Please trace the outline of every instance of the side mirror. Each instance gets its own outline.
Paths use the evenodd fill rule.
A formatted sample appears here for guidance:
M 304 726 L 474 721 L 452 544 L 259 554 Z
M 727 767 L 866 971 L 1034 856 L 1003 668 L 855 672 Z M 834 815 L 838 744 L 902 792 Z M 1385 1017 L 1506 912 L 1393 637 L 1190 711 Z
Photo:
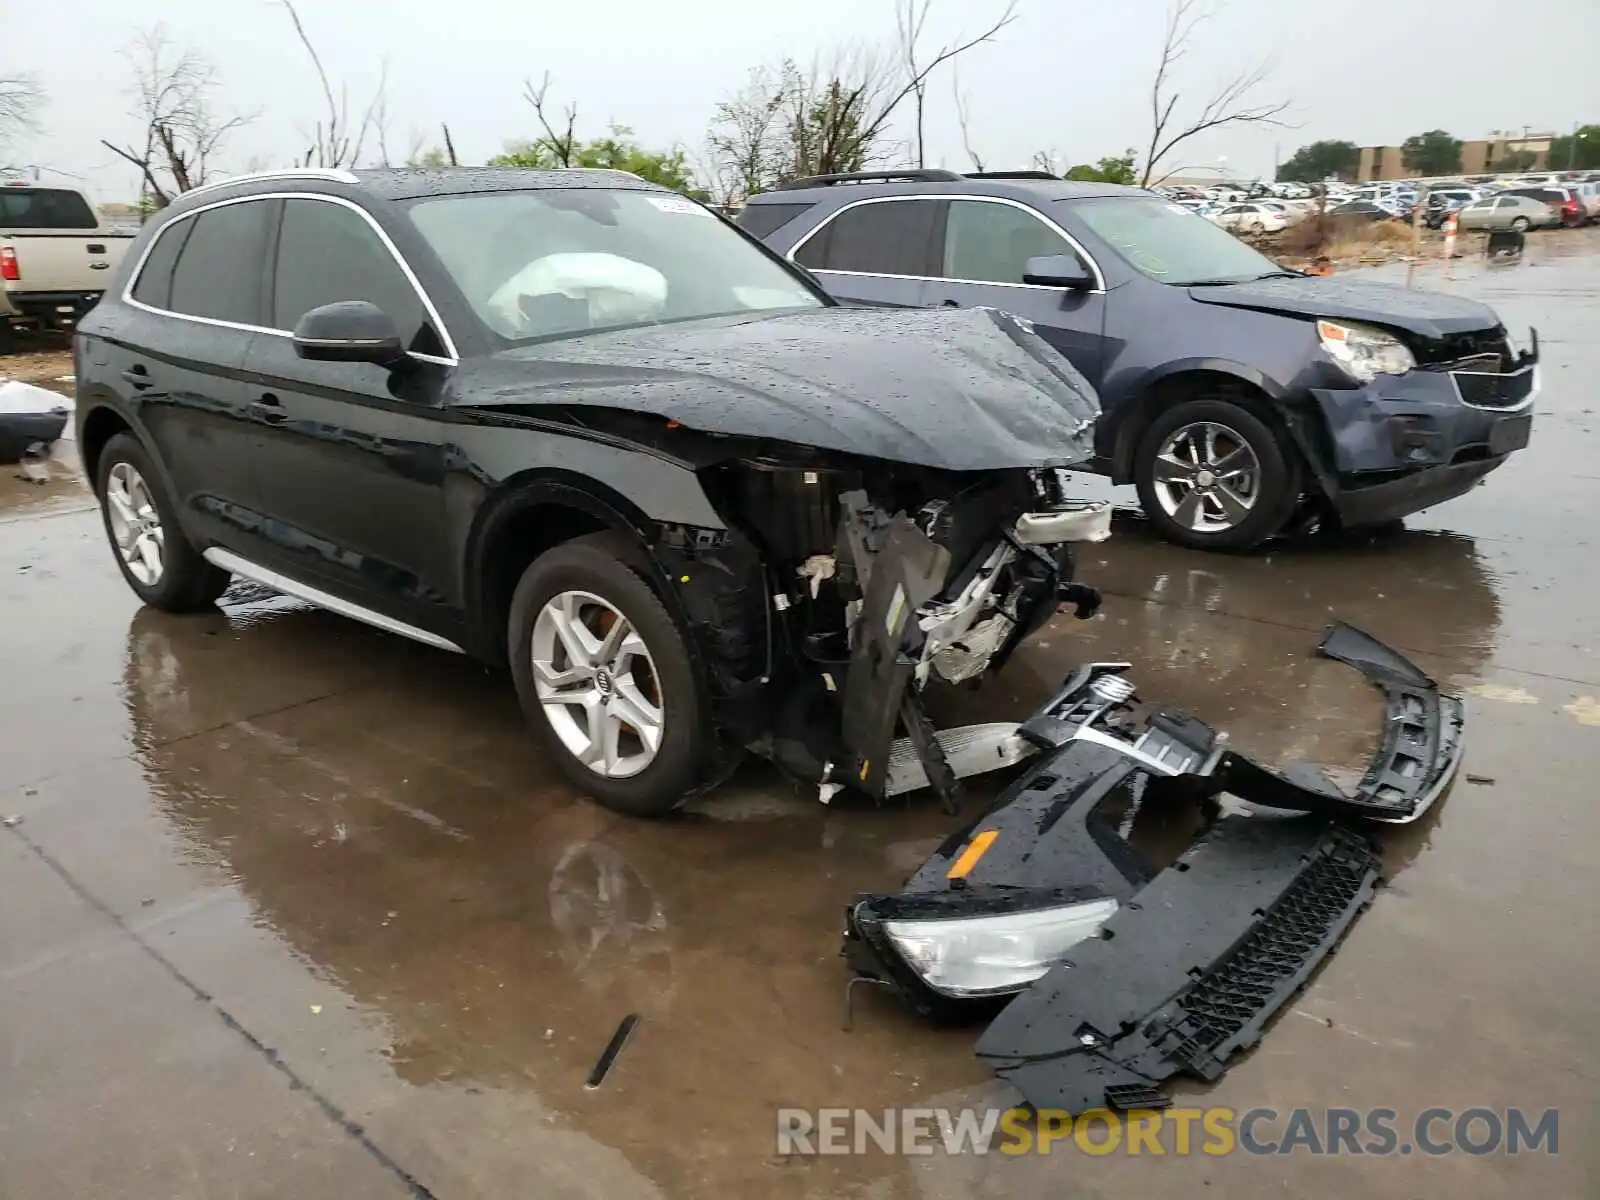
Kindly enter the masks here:
M 361 300 L 334 302 L 312 309 L 299 318 L 293 333 L 295 353 L 302 359 L 335 362 L 356 362 L 390 366 L 404 358 L 405 351 L 393 319 L 374 304 Z
M 1086 265 L 1075 255 L 1033 256 L 1026 261 L 1022 281 L 1026 284 L 1080 290 L 1093 289 L 1094 280 Z

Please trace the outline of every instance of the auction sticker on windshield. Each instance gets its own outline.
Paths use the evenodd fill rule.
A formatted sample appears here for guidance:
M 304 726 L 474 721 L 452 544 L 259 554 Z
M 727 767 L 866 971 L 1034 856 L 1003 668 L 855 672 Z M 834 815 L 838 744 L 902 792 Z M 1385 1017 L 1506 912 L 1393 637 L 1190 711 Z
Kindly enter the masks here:
M 674 196 L 652 196 L 646 197 L 652 205 L 661 211 L 669 213 L 711 216 L 709 210 L 684 197 Z

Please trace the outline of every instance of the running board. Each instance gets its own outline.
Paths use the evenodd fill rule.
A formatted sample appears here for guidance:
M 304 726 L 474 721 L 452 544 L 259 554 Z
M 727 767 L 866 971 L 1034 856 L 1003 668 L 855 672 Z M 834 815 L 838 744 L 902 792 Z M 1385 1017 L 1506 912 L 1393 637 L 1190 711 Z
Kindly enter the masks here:
M 302 600 L 315 606 L 436 648 L 464 654 L 460 646 L 434 634 L 372 610 L 257 564 L 219 547 L 211 547 L 203 552 L 203 557 L 214 566 Z
M 937 731 L 935 736 L 956 777 L 964 778 L 1018 764 L 1038 752 L 1039 747 L 1021 736 L 1016 722 L 1000 722 L 956 727 Z M 898 795 L 928 786 L 927 776 L 910 738 L 902 737 L 891 744 L 885 778 L 884 796 Z

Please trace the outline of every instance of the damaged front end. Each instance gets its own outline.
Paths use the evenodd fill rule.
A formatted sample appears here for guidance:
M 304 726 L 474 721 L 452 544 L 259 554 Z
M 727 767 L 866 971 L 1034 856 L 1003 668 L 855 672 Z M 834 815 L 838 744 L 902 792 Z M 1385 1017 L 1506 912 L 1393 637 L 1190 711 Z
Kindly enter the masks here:
M 831 455 L 824 463 L 776 452 L 716 463 L 700 471 L 707 493 L 735 530 L 701 546 L 668 539 L 658 550 L 704 650 L 720 727 L 812 785 L 825 803 L 845 787 L 879 798 L 930 785 L 952 807 L 960 777 L 1017 763 L 1036 752 L 1013 722 L 935 731 L 923 707 L 923 691 L 936 680 L 956 685 L 994 671 L 1065 602 L 1086 618 L 1099 606 L 1098 591 L 1074 582 L 1072 546 L 1110 535 L 1110 505 L 1075 502 L 1067 495 L 1064 470 L 1052 467 L 962 472 Z
M 1305 763 L 1276 772 L 1229 748 L 1224 736 L 1192 717 L 1164 709 L 1135 720 L 1135 695 L 1124 664 L 1092 664 L 1079 670 L 1020 732 L 1049 754 L 972 825 L 949 839 L 896 894 L 862 896 L 848 911 L 843 953 L 858 979 L 887 986 L 923 1015 L 948 1020 L 1004 1007 L 978 1040 L 976 1053 L 1038 1109 L 1157 1108 L 1170 1103 L 1158 1085 L 1178 1074 L 1214 1080 L 1302 985 L 1370 900 L 1379 875 L 1375 849 L 1367 836 L 1339 819 L 1400 823 L 1421 817 L 1446 788 L 1460 765 L 1463 707 L 1401 655 L 1353 628 L 1336 624 L 1325 635 L 1318 650 L 1357 669 L 1384 694 L 1385 720 L 1379 745 L 1358 786 L 1348 793 Z M 1172 812 L 1179 799 L 1198 800 L 1208 827 L 1165 870 L 1153 870 L 1125 836 L 1141 812 Z M 1237 802 L 1221 815 L 1224 793 Z

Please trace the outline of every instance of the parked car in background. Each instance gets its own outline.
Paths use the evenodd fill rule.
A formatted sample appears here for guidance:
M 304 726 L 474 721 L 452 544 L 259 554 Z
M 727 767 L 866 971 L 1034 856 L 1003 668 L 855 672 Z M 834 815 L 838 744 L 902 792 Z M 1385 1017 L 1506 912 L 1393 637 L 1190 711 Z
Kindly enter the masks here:
M 1576 194 L 1583 205 L 1588 219 L 1592 221 L 1600 221 L 1600 181 L 1590 180 L 1569 185 L 1570 189 Z
M 77 189 L 10 183 L 0 186 L 0 341 L 43 330 L 69 331 L 97 301 L 132 240 L 132 234 L 119 233 L 106 226 L 83 193 Z
M 1586 223 L 1589 218 L 1588 209 L 1581 196 L 1574 187 L 1566 185 L 1556 186 L 1533 186 L 1508 189 L 1502 195 L 1523 196 L 1542 201 L 1549 205 L 1557 212 L 1561 225 L 1574 226 Z
M 1287 213 L 1276 207 L 1263 202 L 1250 202 L 1225 206 L 1212 216 L 1211 220 L 1220 227 L 1236 232 L 1268 233 L 1282 231 L 1289 223 Z
M 1064 354 L 1098 390 L 1105 412 L 1095 427 L 1095 470 L 1136 488 L 1152 526 L 1169 539 L 1200 548 L 1233 549 L 1256 546 L 1308 511 L 1355 526 L 1390 520 L 1467 491 L 1525 442 L 1530 425 L 1536 353 L 1514 350 L 1492 309 L 1465 299 L 1342 277 L 1325 280 L 1286 270 L 1216 225 L 1148 191 L 1029 175 L 966 177 L 948 171 L 912 170 L 814 178 L 752 199 L 738 222 L 817 276 L 839 300 L 877 306 L 990 307 L 1015 313 Z
M 1465 206 L 1458 211 L 1458 229 L 1510 229 L 1520 231 L 1558 226 L 1563 222 L 1559 211 L 1544 201 L 1523 195 L 1504 193 Z
M 1398 215 L 1392 206 L 1373 200 L 1351 200 L 1331 207 L 1326 211 L 1329 217 L 1358 221 L 1374 221 L 1395 219 Z

